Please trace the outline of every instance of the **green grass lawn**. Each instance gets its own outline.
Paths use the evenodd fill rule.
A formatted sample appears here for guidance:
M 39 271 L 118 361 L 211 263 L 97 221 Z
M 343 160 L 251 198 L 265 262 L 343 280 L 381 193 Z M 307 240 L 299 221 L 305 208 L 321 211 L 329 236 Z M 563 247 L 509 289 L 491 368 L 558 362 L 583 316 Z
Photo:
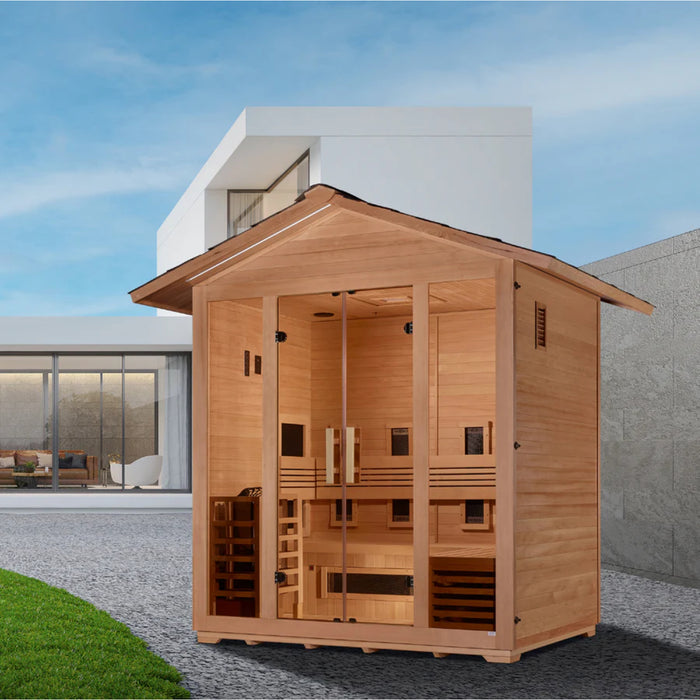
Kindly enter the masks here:
M 178 684 L 182 677 L 177 670 L 147 649 L 146 643 L 132 634 L 127 627 L 85 601 L 37 580 L 0 569 L 0 698 L 190 698 L 189 692 Z

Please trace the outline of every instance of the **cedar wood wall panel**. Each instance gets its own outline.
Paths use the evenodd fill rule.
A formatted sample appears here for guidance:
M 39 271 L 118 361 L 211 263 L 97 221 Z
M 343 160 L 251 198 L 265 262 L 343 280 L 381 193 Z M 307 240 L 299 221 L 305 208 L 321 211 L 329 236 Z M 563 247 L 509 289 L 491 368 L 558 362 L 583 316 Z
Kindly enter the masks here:
M 484 425 L 495 417 L 495 311 L 491 309 L 447 314 L 432 317 L 430 327 L 430 390 L 431 454 L 464 454 L 464 425 Z M 412 357 L 411 337 L 401 330 L 410 317 L 399 316 L 377 319 L 348 320 L 348 422 L 362 429 L 361 449 L 364 456 L 387 456 L 387 428 L 412 425 Z M 341 378 L 340 373 L 341 338 L 339 322 L 311 323 L 311 394 L 312 456 L 323 460 L 325 453 L 325 427 L 340 425 Z M 280 366 L 280 392 L 282 392 L 284 371 Z
M 348 322 L 348 424 L 361 426 L 361 453 L 365 461 L 371 466 L 371 456 L 390 455 L 387 442 L 387 430 L 391 428 L 408 427 L 412 425 L 413 415 L 412 390 L 413 379 L 412 366 L 412 337 L 403 332 L 403 326 L 412 318 L 405 316 L 397 316 L 381 319 L 363 319 Z
M 262 472 L 262 376 L 254 374 L 254 355 L 262 355 L 262 310 L 236 302 L 209 302 L 209 487 L 211 496 L 236 496 L 243 488 L 261 486 Z M 244 350 L 251 352 L 251 375 L 244 376 Z
M 557 630 L 579 623 L 583 627 L 596 624 L 599 592 L 598 557 L 598 409 L 598 303 L 595 297 L 523 264 L 516 264 L 516 280 L 522 287 L 516 291 L 516 440 L 522 445 L 516 452 L 516 506 L 515 519 L 516 592 L 515 613 L 522 620 L 516 627 L 517 644 L 521 646 L 556 635 Z M 546 349 L 535 347 L 535 302 L 546 305 Z
M 283 315 L 283 304 L 284 300 L 280 300 L 279 329 L 287 333 L 287 340 L 278 346 L 279 368 L 278 383 L 279 423 L 287 422 L 305 425 L 304 444 L 305 455 L 309 455 L 309 437 L 308 432 L 311 419 L 311 385 L 309 381 L 311 370 L 311 328 L 308 322 Z
M 262 375 L 254 374 L 255 355 L 262 355 L 262 313 L 260 309 L 246 304 L 234 302 L 210 302 L 209 433 L 209 458 L 210 496 L 236 496 L 242 488 L 261 486 L 262 452 Z M 280 326 L 289 333 L 280 353 L 279 411 L 281 419 L 309 424 L 310 409 L 309 364 L 309 325 L 296 319 L 280 318 Z M 250 376 L 244 376 L 244 350 L 250 350 Z M 265 372 L 265 358 L 261 367 Z
M 437 403 L 432 405 L 437 417 L 437 455 L 464 455 L 464 427 L 468 425 L 475 426 L 484 426 L 495 418 L 495 309 L 439 315 L 436 319 L 437 342 L 435 348 L 437 363 Z M 484 431 L 484 444 L 487 451 L 487 435 Z M 439 285 L 433 285 L 431 289 L 436 288 L 439 295 Z

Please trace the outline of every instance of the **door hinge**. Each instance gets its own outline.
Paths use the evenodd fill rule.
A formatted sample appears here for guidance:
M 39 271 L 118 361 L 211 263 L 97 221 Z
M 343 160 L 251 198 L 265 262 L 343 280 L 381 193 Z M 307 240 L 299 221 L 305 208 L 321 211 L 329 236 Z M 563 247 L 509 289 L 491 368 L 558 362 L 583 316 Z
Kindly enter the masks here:
M 514 288 L 517 290 L 521 288 L 521 286 L 516 280 L 514 283 Z
M 413 333 L 413 322 L 406 322 L 403 328 L 404 332 L 408 335 L 412 335 Z
M 287 577 L 285 572 L 281 571 L 276 571 L 274 575 L 274 583 L 276 584 L 280 584 L 286 582 Z
M 520 443 L 516 441 L 515 443 L 514 441 L 514 449 L 516 450 L 520 448 L 521 447 Z
M 407 588 L 414 588 L 414 576 L 412 575 L 407 575 L 406 578 L 406 584 Z
M 283 331 L 279 330 L 275 331 L 275 342 L 278 343 L 284 343 L 287 339 L 287 333 Z

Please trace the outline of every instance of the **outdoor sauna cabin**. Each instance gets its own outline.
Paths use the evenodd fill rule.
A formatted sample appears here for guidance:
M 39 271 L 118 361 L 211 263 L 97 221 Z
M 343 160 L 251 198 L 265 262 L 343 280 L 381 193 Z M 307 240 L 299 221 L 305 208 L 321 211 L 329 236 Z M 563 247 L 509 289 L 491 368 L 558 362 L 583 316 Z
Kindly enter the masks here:
M 237 638 L 251 644 L 267 641 L 359 647 L 368 652 L 383 648 L 482 655 L 488 661 L 511 662 L 527 650 L 578 635 L 593 636 L 599 617 L 599 323 L 600 301 L 651 314 L 652 306 L 550 256 L 373 205 L 322 184 L 303 193 L 295 204 L 131 292 L 136 302 L 193 315 L 193 429 L 194 627 L 202 643 Z

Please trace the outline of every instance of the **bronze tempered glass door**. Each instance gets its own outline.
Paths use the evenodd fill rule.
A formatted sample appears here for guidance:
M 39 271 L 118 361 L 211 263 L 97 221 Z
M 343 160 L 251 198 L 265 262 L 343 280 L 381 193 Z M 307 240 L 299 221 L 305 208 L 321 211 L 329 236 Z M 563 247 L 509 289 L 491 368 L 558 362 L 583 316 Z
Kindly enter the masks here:
M 346 295 L 346 365 L 347 369 L 345 466 L 346 470 L 346 619 L 350 621 L 390 624 L 413 624 L 413 610 L 412 391 L 412 287 L 386 289 L 360 290 Z
M 280 298 L 278 308 L 278 385 L 279 451 L 277 541 L 278 573 L 278 617 L 332 621 L 343 619 L 343 597 L 329 594 L 327 585 L 328 573 L 343 568 L 343 526 L 341 468 L 341 442 L 343 413 L 342 340 L 342 296 L 329 293 Z
M 350 622 L 412 623 L 412 467 L 411 444 L 412 396 L 411 289 L 367 290 L 280 298 L 278 352 L 280 447 L 278 481 L 278 617 Z

